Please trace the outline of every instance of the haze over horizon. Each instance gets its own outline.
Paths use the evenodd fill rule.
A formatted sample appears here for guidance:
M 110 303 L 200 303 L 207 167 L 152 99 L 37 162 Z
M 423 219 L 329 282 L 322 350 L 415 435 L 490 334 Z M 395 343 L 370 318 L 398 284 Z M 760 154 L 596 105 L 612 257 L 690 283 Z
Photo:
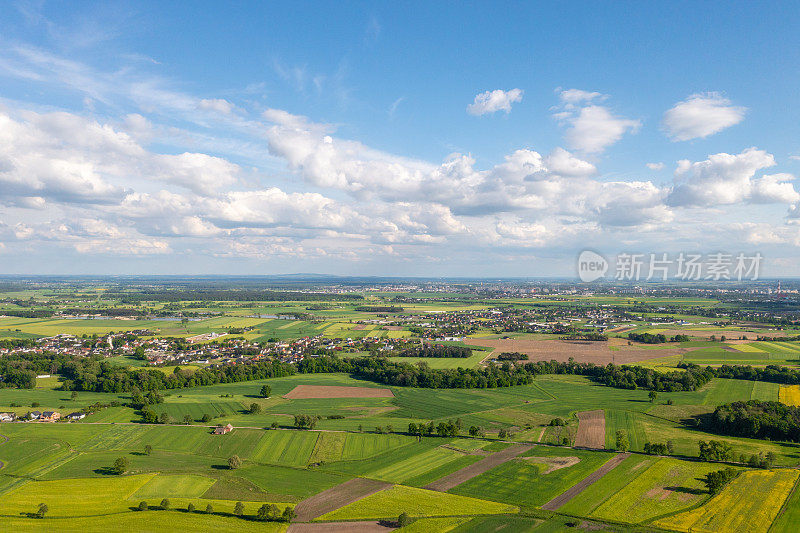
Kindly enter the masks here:
M 586 247 L 610 256 L 620 252 L 760 252 L 764 257 L 762 277 L 800 276 L 800 194 L 794 181 L 800 169 L 797 62 L 800 57 L 797 9 L 789 3 L 615 3 L 595 12 L 592 4 L 433 6 L 421 3 L 401 9 L 389 4 L 259 4 L 135 3 L 73 4 L 8 2 L 0 7 L 0 274 L 286 274 L 306 272 L 352 276 L 491 277 L 575 276 L 575 256 Z

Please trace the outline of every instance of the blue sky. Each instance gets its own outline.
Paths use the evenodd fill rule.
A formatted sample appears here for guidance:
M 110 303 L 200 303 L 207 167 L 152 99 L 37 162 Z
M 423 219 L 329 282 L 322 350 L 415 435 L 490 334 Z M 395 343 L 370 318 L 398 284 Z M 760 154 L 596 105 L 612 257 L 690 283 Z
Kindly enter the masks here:
M 359 275 L 573 275 L 576 253 L 588 247 L 602 252 L 761 251 L 769 275 L 800 275 L 800 196 L 794 183 L 800 164 L 800 115 L 797 104 L 800 27 L 797 4 L 686 2 L 548 3 L 275 3 L 44 3 L 5 3 L 0 8 L 0 259 L 5 273 L 275 273 L 310 272 Z

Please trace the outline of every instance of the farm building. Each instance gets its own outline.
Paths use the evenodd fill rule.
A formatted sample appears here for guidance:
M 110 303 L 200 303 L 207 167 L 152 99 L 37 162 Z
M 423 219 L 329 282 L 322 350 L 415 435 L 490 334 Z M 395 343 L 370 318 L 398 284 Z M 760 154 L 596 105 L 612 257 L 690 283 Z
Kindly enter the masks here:
M 16 414 L 11 412 L 0 412 L 0 422 L 12 422 L 16 420 Z
M 213 434 L 217 435 L 221 435 L 226 434 L 232 431 L 233 427 L 231 424 L 228 424 L 224 426 L 220 426 L 216 427 L 213 431 Z
M 67 419 L 72 421 L 75 420 L 80 420 L 86 417 L 86 414 L 82 412 L 73 412 L 66 416 Z
M 39 420 L 49 422 L 55 422 L 61 418 L 61 414 L 57 412 L 53 411 L 46 411 L 41 414 Z

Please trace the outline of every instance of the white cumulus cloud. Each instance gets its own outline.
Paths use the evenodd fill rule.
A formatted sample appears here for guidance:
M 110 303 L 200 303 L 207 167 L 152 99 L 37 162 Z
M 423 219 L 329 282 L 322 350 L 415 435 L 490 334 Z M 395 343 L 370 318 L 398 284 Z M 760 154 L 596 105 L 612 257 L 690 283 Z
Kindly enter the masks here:
M 616 115 L 606 106 L 596 103 L 608 97 L 596 92 L 589 92 L 576 89 L 570 89 L 559 92 L 560 105 L 554 114 L 561 124 L 567 126 L 565 137 L 568 147 L 589 154 L 599 153 L 620 140 L 625 133 L 635 133 L 641 125 L 641 121 L 627 118 Z
M 508 91 L 500 90 L 486 91 L 475 96 L 473 103 L 467 106 L 468 113 L 478 116 L 503 110 L 508 114 L 511 110 L 511 104 L 522 101 L 523 90 L 516 88 Z
M 773 155 L 755 148 L 749 148 L 738 154 L 719 153 L 711 155 L 705 161 L 693 162 L 686 160 L 679 161 L 675 174 L 675 185 L 668 199 L 669 205 L 689 207 L 710 207 L 744 202 L 757 203 L 796 203 L 800 197 L 790 182 L 794 177 L 787 174 L 765 175 L 756 179 L 755 175 L 759 171 L 776 165 Z
M 715 92 L 694 94 L 665 112 L 663 119 L 663 127 L 668 137 L 674 141 L 685 141 L 700 138 L 705 138 L 721 131 L 742 121 L 747 110 L 744 106 L 733 106 L 730 100 Z

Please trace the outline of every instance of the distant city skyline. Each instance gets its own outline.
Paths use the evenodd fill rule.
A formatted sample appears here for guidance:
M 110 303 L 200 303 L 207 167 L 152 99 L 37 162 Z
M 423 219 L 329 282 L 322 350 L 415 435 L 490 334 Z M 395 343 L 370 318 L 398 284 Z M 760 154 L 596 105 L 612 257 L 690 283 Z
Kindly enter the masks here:
M 609 256 L 621 253 L 762 253 L 762 277 L 800 276 L 800 194 L 794 180 L 800 171 L 800 138 L 798 9 L 796 3 L 688 2 L 594 4 L 586 2 L 534 5 L 490 2 L 454 5 L 346 3 L 222 4 L 178 2 L 42 3 L 8 2 L 0 8 L 0 274 L 287 274 L 306 272 L 351 276 L 494 277 L 575 277 L 578 254 L 587 248 Z

